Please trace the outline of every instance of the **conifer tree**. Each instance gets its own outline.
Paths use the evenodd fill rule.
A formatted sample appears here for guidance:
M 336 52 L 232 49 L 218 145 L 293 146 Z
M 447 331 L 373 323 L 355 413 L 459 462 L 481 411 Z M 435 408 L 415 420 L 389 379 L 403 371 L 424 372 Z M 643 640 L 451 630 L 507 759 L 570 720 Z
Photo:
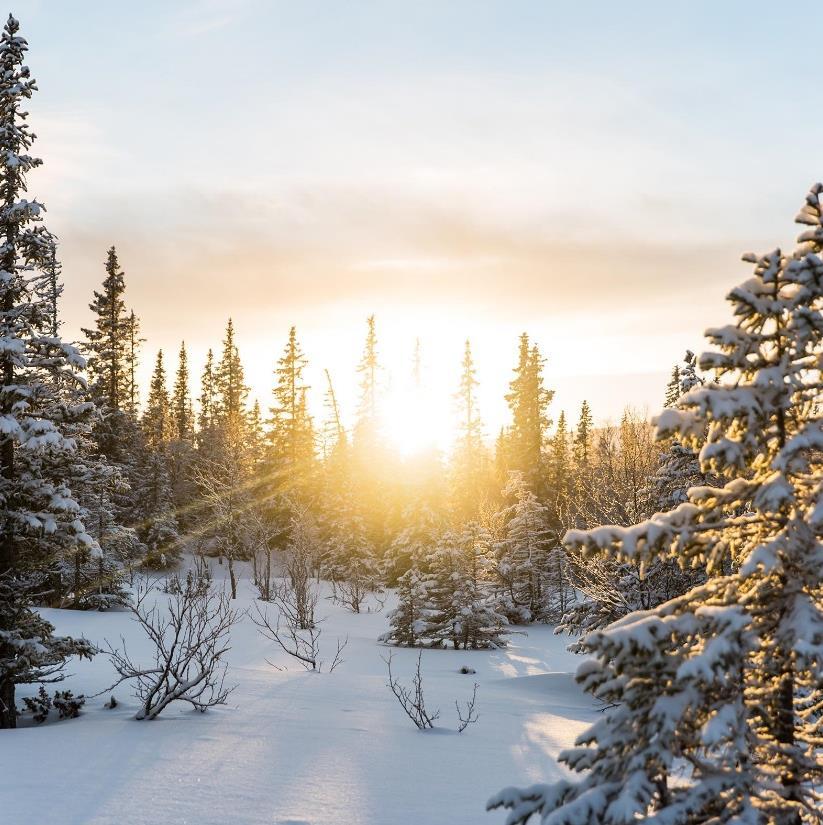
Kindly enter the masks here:
M 94 299 L 89 306 L 95 316 L 95 327 L 82 329 L 87 339 L 86 347 L 89 352 L 87 367 L 91 380 L 92 393 L 96 401 L 106 412 L 117 413 L 123 410 L 128 398 L 128 378 L 127 367 L 129 339 L 127 333 L 127 314 L 124 300 L 125 286 L 124 274 L 120 268 L 115 246 L 108 250 L 105 266 L 106 275 L 100 291 L 94 290 Z
M 142 423 L 146 447 L 151 450 L 163 451 L 172 437 L 174 424 L 175 424 L 168 391 L 162 350 L 158 350 L 154 371 L 152 375 L 146 409 L 142 419 Z
M 664 407 L 674 407 L 682 392 L 681 388 L 680 371 L 679 365 L 675 365 L 672 369 L 671 377 L 666 387 L 664 402 Z
M 291 327 L 288 340 L 275 370 L 276 380 L 274 391 L 274 404 L 271 409 L 269 436 L 273 474 L 282 493 L 299 494 L 302 487 L 303 493 L 314 463 L 314 430 L 306 405 L 306 394 L 309 387 L 303 378 L 307 361 L 297 338 L 295 327 Z
M 192 475 L 196 456 L 194 448 L 195 438 L 195 423 L 189 384 L 188 357 L 184 341 L 179 351 L 177 368 L 170 403 L 170 437 L 167 453 L 169 481 L 173 505 L 177 515 L 178 525 L 182 528 L 187 527 L 193 522 L 194 514 L 192 507 L 195 491 Z
M 488 484 L 486 476 L 488 464 L 488 456 L 483 441 L 483 429 L 478 407 L 477 396 L 478 383 L 469 339 L 466 339 L 461 369 L 460 386 L 455 396 L 458 412 L 458 432 L 453 458 L 452 489 L 456 508 L 462 520 L 476 517 L 479 506 L 487 491 Z
M 198 400 L 199 408 L 197 423 L 197 445 L 200 460 L 213 457 L 216 450 L 217 396 L 215 381 L 215 371 L 213 351 L 209 348 L 201 380 L 201 388 Z
M 355 429 L 355 438 L 365 442 L 369 445 L 373 445 L 377 438 L 378 373 L 379 369 L 375 315 L 370 315 L 367 320 L 367 335 L 363 355 L 357 369 L 360 379 L 360 398 L 357 421 Z
M 48 570 L 56 547 L 81 545 L 96 546 L 78 515 L 80 508 L 56 468 L 65 455 L 75 450 L 75 443 L 64 435 L 64 426 L 89 414 L 88 405 L 67 404 L 58 394 L 57 386 L 76 386 L 84 361 L 77 351 L 54 335 L 49 268 L 54 256 L 54 239 L 42 223 L 43 206 L 38 201 L 24 198 L 27 174 L 42 162 L 28 153 L 34 138 L 26 121 L 27 113 L 21 108 L 37 87 L 23 61 L 28 43 L 18 35 L 19 23 L 10 15 L 0 37 L 0 260 L 0 424 L 0 666 L 0 728 L 16 727 L 15 689 L 17 684 L 55 680 L 69 655 L 91 655 L 93 648 L 87 643 L 53 635 L 53 627 L 31 608 L 31 601 Z
M 247 444 L 251 457 L 251 465 L 254 470 L 262 462 L 266 439 L 266 435 L 259 400 L 255 399 L 249 412 L 247 428 L 248 432 L 247 440 Z
M 404 507 L 398 530 L 389 546 L 386 558 L 386 578 L 391 587 L 411 568 L 426 572 L 426 559 L 437 544 L 445 529 L 445 517 L 426 497 L 413 496 L 412 500 Z
M 551 440 L 549 461 L 550 465 L 550 481 L 555 513 L 558 512 L 560 504 L 568 494 L 571 486 L 572 477 L 569 444 L 569 434 L 567 429 L 565 412 L 561 411 L 558 417 L 556 428 Z M 554 521 L 559 522 L 557 516 Z
M 246 385 L 243 366 L 236 343 L 233 323 L 231 317 L 227 323 L 221 359 L 214 372 L 214 389 L 216 401 L 214 412 L 215 419 L 219 423 L 222 437 L 229 440 L 231 449 L 241 449 L 246 413 L 246 407 L 249 389 Z
M 545 362 L 536 344 L 531 344 L 527 333 L 520 335 L 518 355 L 518 363 L 506 399 L 512 414 L 512 422 L 505 434 L 502 444 L 504 450 L 503 463 L 507 471 L 520 472 L 532 491 L 542 500 L 547 497 L 545 441 L 547 429 L 551 424 L 548 414 L 548 408 L 554 393 L 546 389 L 543 383 L 543 367 Z
M 521 473 L 512 472 L 503 493 L 506 499 L 511 502 L 504 509 L 501 515 L 505 521 L 504 537 L 497 547 L 496 575 L 498 583 L 500 609 L 511 621 L 526 622 L 546 619 L 551 584 L 546 579 L 552 534 L 549 521 L 548 507 L 540 502 L 529 486 Z
M 521 824 L 537 813 L 544 822 L 758 823 L 780 825 L 819 822 L 823 756 L 820 734 L 820 708 L 823 703 L 823 621 L 821 479 L 823 475 L 823 423 L 818 406 L 823 348 L 823 227 L 820 200 L 823 184 L 813 186 L 796 220 L 808 226 L 794 252 L 744 256 L 754 267 L 753 276 L 728 294 L 737 323 L 706 330 L 714 349 L 700 357 L 700 369 L 714 370 L 717 380 L 693 387 L 656 420 L 660 439 L 676 436 L 700 452 L 701 469 L 721 476 L 720 484 L 691 487 L 683 504 L 636 525 L 570 532 L 565 540 L 587 556 L 629 560 L 645 568 L 659 560 L 676 560 L 684 566 L 705 565 L 710 578 L 684 595 L 586 636 L 582 644 L 591 657 L 578 671 L 579 684 L 613 708 L 560 758 L 583 776 L 519 791 L 509 788 L 489 803 L 513 808 L 508 821 Z
M 337 598 L 354 612 L 359 613 L 367 596 L 379 587 L 381 572 L 374 546 L 370 540 L 366 524 L 356 504 L 355 498 L 350 490 L 345 488 L 336 492 L 332 501 L 328 505 L 329 509 L 324 566 L 327 575 L 333 582 Z
M 179 559 L 178 529 L 169 474 L 169 450 L 174 430 L 174 418 L 167 386 L 162 349 L 157 356 L 145 412 L 142 421 L 145 447 L 139 492 L 142 520 L 142 537 L 148 549 L 147 565 L 157 567 L 164 567 L 175 563 Z
M 328 461 L 337 452 L 347 446 L 347 434 L 342 422 L 341 413 L 329 370 L 325 369 L 327 387 L 324 399 L 324 404 L 326 415 L 322 430 L 323 457 Z
M 194 432 L 194 418 L 191 397 L 189 387 L 189 378 L 188 359 L 185 342 L 181 342 L 177 368 L 171 401 L 172 415 L 172 435 L 175 440 L 188 442 L 192 440 Z
M 61 323 L 59 319 L 59 300 L 62 294 L 62 284 L 61 279 L 62 265 L 57 255 L 57 242 L 55 238 L 51 259 L 48 265 L 47 271 L 49 287 L 48 290 L 48 296 L 50 311 L 50 329 L 52 336 L 57 336 L 59 332 L 59 328 Z
M 126 319 L 125 326 L 127 339 L 126 362 L 127 389 L 125 399 L 124 410 L 130 416 L 132 420 L 136 421 L 140 410 L 140 394 L 137 376 L 140 360 L 140 349 L 145 340 L 140 337 L 140 322 L 134 311 L 130 310 Z
M 366 531 L 366 543 L 376 555 L 382 555 L 387 543 L 387 525 L 390 504 L 388 466 L 387 457 L 381 437 L 379 423 L 379 395 L 378 378 L 380 371 L 375 316 L 367 318 L 367 333 L 363 354 L 357 369 L 360 380 L 360 397 L 357 416 L 353 430 L 352 447 L 348 454 L 351 465 L 351 488 L 352 502 Z
M 507 618 L 497 607 L 497 600 L 492 596 L 489 585 L 489 575 L 492 564 L 486 553 L 487 543 L 478 524 L 470 521 L 459 531 L 444 534 L 426 561 L 429 571 L 425 581 L 427 603 L 424 620 L 419 634 L 429 645 L 438 646 L 449 644 L 455 649 L 479 649 L 505 646 Z
M 575 469 L 575 475 L 585 475 L 590 468 L 591 458 L 593 420 L 589 404 L 585 399 L 582 403 L 577 426 L 574 436 L 573 449 L 573 454 Z
M 399 577 L 396 585 L 398 602 L 397 607 L 388 613 L 390 629 L 378 638 L 380 642 L 410 647 L 420 644 L 426 631 L 429 612 L 429 595 L 424 575 L 416 566 L 412 566 Z

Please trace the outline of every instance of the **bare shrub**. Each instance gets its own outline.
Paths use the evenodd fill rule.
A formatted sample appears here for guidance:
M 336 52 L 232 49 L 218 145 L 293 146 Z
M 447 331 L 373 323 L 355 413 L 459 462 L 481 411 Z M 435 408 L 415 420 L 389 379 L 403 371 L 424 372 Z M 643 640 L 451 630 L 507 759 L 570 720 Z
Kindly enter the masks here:
M 121 648 L 115 648 L 107 643 L 107 652 L 119 678 L 105 693 L 125 681 L 134 680 L 136 697 L 142 702 L 136 719 L 154 719 L 174 701 L 184 701 L 203 713 L 209 707 L 224 704 L 233 687 L 224 686 L 227 667 L 224 657 L 228 650 L 230 629 L 238 620 L 240 614 L 231 608 L 227 593 L 217 590 L 195 570 L 188 573 L 185 580 L 166 585 L 166 601 L 150 603 L 149 596 L 157 590 L 151 584 L 140 588 L 131 607 L 134 617 L 153 645 L 153 662 L 149 665 L 137 664 L 127 651 L 125 640 L 121 637 Z
M 479 717 L 475 710 L 477 692 L 479 685 L 475 682 L 474 684 L 472 697 L 467 701 L 465 715 L 461 709 L 459 702 L 455 699 L 455 705 L 457 712 L 459 724 L 458 725 L 458 733 L 462 733 L 469 725 L 475 723 Z
M 381 657 L 388 667 L 388 680 L 387 685 L 406 714 L 419 730 L 434 729 L 434 723 L 440 716 L 439 709 L 433 712 L 427 710 L 425 700 L 422 676 L 422 650 L 418 654 L 415 673 L 412 679 L 411 687 L 404 686 L 394 675 L 392 669 L 392 662 L 393 654 L 389 653 L 388 657 Z M 458 733 L 462 733 L 470 724 L 474 724 L 479 718 L 476 712 L 476 704 L 477 692 L 479 685 L 475 682 L 471 698 L 466 702 L 465 711 L 461 708 L 459 701 L 454 701 L 458 718 Z
M 251 618 L 261 634 L 278 645 L 283 651 L 296 660 L 307 670 L 321 672 L 325 663 L 321 658 L 320 641 L 322 631 L 318 623 L 313 621 L 311 627 L 306 628 L 300 627 L 293 601 L 287 598 L 279 597 L 274 600 L 278 608 L 277 619 L 273 622 L 266 610 L 255 604 L 255 611 Z M 348 642 L 348 638 L 342 641 L 338 638 L 336 644 L 336 650 L 327 670 L 331 672 L 343 662 L 342 653 Z M 291 592 L 288 587 L 280 587 L 277 592 L 285 595 Z M 281 669 L 268 659 L 269 664 L 276 668 Z
M 412 680 L 412 687 L 408 688 L 400 683 L 394 676 L 392 672 L 392 653 L 382 659 L 387 665 L 389 680 L 387 684 L 405 713 L 419 730 L 432 729 L 440 714 L 439 710 L 432 713 L 427 710 L 425 702 L 421 669 L 422 655 L 422 650 L 418 655 L 416 670 Z

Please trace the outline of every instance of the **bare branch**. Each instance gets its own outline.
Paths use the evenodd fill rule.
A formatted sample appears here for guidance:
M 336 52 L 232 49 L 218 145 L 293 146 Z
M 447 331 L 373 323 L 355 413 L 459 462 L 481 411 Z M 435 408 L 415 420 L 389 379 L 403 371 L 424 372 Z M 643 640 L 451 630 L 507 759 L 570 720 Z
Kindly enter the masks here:
M 433 729 L 434 723 L 439 717 L 441 711 L 437 710 L 433 713 L 428 712 L 425 705 L 421 670 L 422 656 L 422 650 L 418 655 L 417 665 L 411 688 L 404 686 L 393 676 L 391 662 L 392 664 L 393 653 L 389 653 L 388 657 L 381 657 L 387 666 L 389 680 L 387 684 L 406 714 L 419 730 Z
M 475 710 L 477 692 L 479 685 L 475 682 L 471 699 L 466 704 L 466 708 L 465 717 L 461 710 L 459 702 L 455 699 L 455 705 L 459 721 L 458 733 L 462 733 L 469 725 L 477 722 L 479 717 Z
M 166 586 L 167 599 L 164 607 L 157 602 L 149 604 L 146 597 L 156 588 L 151 586 L 140 588 L 131 609 L 134 617 L 153 644 L 153 664 L 141 665 L 132 660 L 122 636 L 120 647 L 114 648 L 107 642 L 106 651 L 120 678 L 107 691 L 125 681 L 136 680 L 135 694 L 142 704 L 136 719 L 154 719 L 173 701 L 185 701 L 203 713 L 208 708 L 225 703 L 233 687 L 225 687 L 227 665 L 223 659 L 229 648 L 229 631 L 241 614 L 231 609 L 229 600 L 225 592 L 215 590 L 210 583 L 195 572 L 190 571 L 185 581 Z

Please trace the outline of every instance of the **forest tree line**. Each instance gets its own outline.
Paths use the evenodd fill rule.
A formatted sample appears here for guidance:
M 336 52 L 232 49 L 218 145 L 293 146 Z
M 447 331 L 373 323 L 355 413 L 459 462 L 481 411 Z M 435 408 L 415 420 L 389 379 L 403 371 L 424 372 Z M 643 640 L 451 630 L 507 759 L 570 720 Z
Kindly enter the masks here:
M 158 351 L 144 408 L 140 408 L 136 374 L 143 341 L 138 317 L 125 303 L 126 282 L 114 247 L 108 250 L 104 278 L 90 305 L 94 318 L 80 347 L 87 356 L 88 400 L 98 412 L 83 449 L 106 469 L 87 505 L 98 554 L 80 546 L 59 560 L 52 599 L 63 606 L 94 607 L 123 597 L 123 585 L 136 567 L 174 568 L 184 549 L 227 561 L 233 595 L 236 591 L 235 561 L 251 561 L 256 585 L 265 600 L 286 553 L 333 583 L 336 594 L 355 611 L 386 586 L 399 588 L 400 603 L 385 639 L 401 644 L 446 644 L 475 647 L 503 643 L 508 623 L 562 622 L 571 630 L 600 626 L 639 607 L 649 607 L 683 591 L 700 573 L 686 574 L 671 565 L 644 575 L 630 565 L 606 567 L 574 557 L 561 544 L 565 530 L 607 523 L 628 525 L 680 502 L 691 484 L 704 481 L 694 454 L 676 441 L 660 447 L 647 418 L 628 408 L 617 425 L 597 426 L 586 401 L 571 426 L 562 412 L 551 421 L 552 391 L 544 386 L 544 356 L 526 333 L 521 335 L 506 400 L 511 418 L 491 447 L 486 441 L 478 403 L 478 383 L 470 342 L 466 342 L 454 393 L 459 425 L 455 446 L 445 458 L 434 448 L 402 460 L 381 435 L 381 365 L 377 320 L 369 316 L 360 364 L 359 406 L 353 427 L 346 429 L 329 372 L 322 421 L 314 421 L 307 404 L 306 357 L 293 326 L 273 370 L 272 403 L 266 411 L 250 399 L 233 323 L 228 321 L 221 345 L 207 355 L 196 400 L 190 396 L 190 366 L 184 343 L 170 366 Z M 665 393 L 667 405 L 701 381 L 690 352 L 681 366 L 675 367 Z

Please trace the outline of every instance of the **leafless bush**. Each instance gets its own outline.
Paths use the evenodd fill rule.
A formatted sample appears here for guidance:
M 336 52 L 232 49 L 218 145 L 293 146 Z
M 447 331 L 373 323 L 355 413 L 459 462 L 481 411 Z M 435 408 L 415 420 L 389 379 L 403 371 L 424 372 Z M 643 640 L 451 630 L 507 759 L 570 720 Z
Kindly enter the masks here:
M 382 610 L 385 604 L 385 599 L 379 589 L 377 578 L 369 568 L 355 559 L 350 561 L 343 570 L 335 574 L 333 581 L 333 589 L 332 600 L 354 613 L 361 613 L 368 597 L 373 597 L 377 603 L 376 613 Z M 367 612 L 372 612 L 370 607 Z
M 387 666 L 389 680 L 387 685 L 406 714 L 419 730 L 434 729 L 434 723 L 440 716 L 440 710 L 430 713 L 426 707 L 423 688 L 422 671 L 422 650 L 418 654 L 416 668 L 411 687 L 404 686 L 392 673 L 392 660 L 393 654 L 389 653 L 388 657 L 382 657 Z M 458 719 L 458 733 L 462 733 L 469 725 L 475 723 L 479 717 L 475 710 L 477 693 L 479 685 L 475 682 L 471 698 L 466 702 L 465 713 L 461 708 L 460 703 L 455 701 Z
M 165 605 L 158 601 L 150 604 L 149 597 L 157 589 L 150 585 L 138 590 L 131 611 L 153 645 L 153 664 L 146 666 L 135 663 L 127 650 L 125 641 L 121 636 L 121 648 L 114 648 L 107 642 L 106 652 L 120 677 L 106 692 L 125 681 L 135 680 L 135 694 L 142 704 L 136 719 L 155 719 L 171 702 L 184 701 L 203 713 L 208 708 L 225 703 L 233 687 L 225 687 L 226 663 L 222 660 L 229 648 L 229 629 L 238 621 L 239 613 L 231 609 L 227 594 L 214 588 L 194 571 L 190 571 L 179 587 L 168 587 Z
M 479 718 L 475 710 L 478 683 L 475 682 L 471 699 L 467 701 L 466 706 L 465 717 L 459 703 L 456 699 L 455 704 L 459 721 L 458 728 L 458 733 L 462 733 L 469 725 L 475 723 Z
M 300 628 L 295 612 L 291 605 L 285 612 L 283 609 L 284 601 L 276 601 L 279 608 L 277 618 L 273 623 L 267 612 L 255 603 L 255 613 L 250 617 L 261 634 L 278 645 L 287 654 L 298 661 L 305 669 L 318 672 L 322 671 L 325 662 L 321 658 L 320 644 L 321 630 L 318 623 L 313 622 L 310 628 Z M 328 673 L 332 671 L 343 662 L 342 653 L 348 642 L 348 638 L 342 641 L 338 638 L 336 644 L 336 651 L 328 667 Z M 274 667 L 281 669 L 272 662 L 267 660 Z
M 419 730 L 432 729 L 440 714 L 439 710 L 431 713 L 426 709 L 424 695 L 421 669 L 422 657 L 422 650 L 418 655 L 417 665 L 411 688 L 404 686 L 392 674 L 392 653 L 382 659 L 387 665 L 389 680 L 387 684 L 405 713 Z

